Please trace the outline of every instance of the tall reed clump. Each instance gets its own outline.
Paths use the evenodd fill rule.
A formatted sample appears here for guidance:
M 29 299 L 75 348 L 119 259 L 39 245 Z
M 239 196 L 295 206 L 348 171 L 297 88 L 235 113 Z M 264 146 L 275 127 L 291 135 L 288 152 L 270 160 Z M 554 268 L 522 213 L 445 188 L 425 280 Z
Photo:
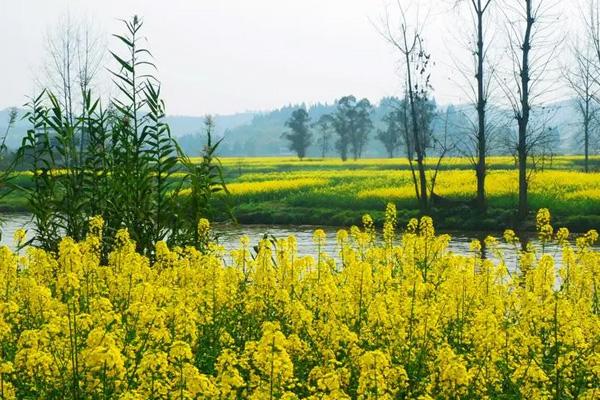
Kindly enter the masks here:
M 195 243 L 194 237 L 183 233 L 197 230 L 198 220 L 207 209 L 204 202 L 194 212 L 195 220 L 179 218 L 177 202 L 183 185 L 175 179 L 174 174 L 179 168 L 178 147 L 165 120 L 165 106 L 161 96 L 160 83 L 154 74 L 156 70 L 150 51 L 142 46 L 140 32 L 143 25 L 141 20 L 136 16 L 125 22 L 125 35 L 114 34 L 121 47 L 120 51 L 110 52 L 118 68 L 110 70 L 118 95 L 109 100 L 107 109 L 89 91 L 84 94 L 80 114 L 75 118 L 69 118 L 57 98 L 47 89 L 29 103 L 28 117 L 31 127 L 23 141 L 21 155 L 31 171 L 34 184 L 27 194 L 35 225 L 35 239 L 43 249 L 56 250 L 60 235 L 65 234 L 76 240 L 85 239 L 89 219 L 93 216 L 102 216 L 105 223 L 103 246 L 105 250 L 112 246 L 117 229 L 126 228 L 141 253 L 151 256 L 156 242 L 164 240 L 173 245 L 189 245 Z M 200 190 L 206 190 L 205 197 L 210 198 L 213 189 L 209 186 Z M 207 174 L 214 168 L 211 164 Z
M 214 121 L 210 115 L 205 118 L 205 131 L 207 139 L 200 162 L 196 163 L 185 154 L 178 144 L 177 148 L 182 174 L 180 182 L 181 187 L 185 187 L 181 194 L 177 210 L 178 216 L 175 220 L 184 223 L 173 230 L 182 236 L 175 241 L 190 242 L 195 248 L 202 248 L 206 241 L 206 235 L 203 234 L 201 225 L 191 226 L 184 221 L 199 221 L 207 215 L 219 214 L 225 211 L 231 219 L 234 219 L 226 197 L 220 196 L 224 210 L 215 210 L 215 203 L 212 199 L 213 195 L 220 192 L 230 195 L 224 180 L 222 165 L 216 155 L 217 148 L 223 139 L 213 142 Z

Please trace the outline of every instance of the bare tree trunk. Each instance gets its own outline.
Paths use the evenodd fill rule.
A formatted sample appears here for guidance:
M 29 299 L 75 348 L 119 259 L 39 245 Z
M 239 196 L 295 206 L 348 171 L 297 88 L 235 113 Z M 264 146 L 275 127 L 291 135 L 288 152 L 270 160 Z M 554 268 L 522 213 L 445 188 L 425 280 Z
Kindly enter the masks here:
M 427 182 L 424 164 L 424 156 L 419 133 L 419 128 L 415 102 L 415 95 L 412 84 L 412 75 L 410 59 L 410 53 L 406 52 L 405 54 L 406 62 L 406 67 L 408 87 L 409 100 L 411 112 L 413 137 L 414 142 L 419 180 L 418 198 L 420 209 L 424 212 L 428 209 L 428 205 Z M 407 43 L 406 33 L 404 30 L 404 41 L 407 48 Z
M 487 149 L 485 124 L 486 122 L 486 102 L 484 84 L 484 62 L 483 21 L 483 16 L 490 2 L 483 6 L 481 0 L 477 0 L 476 10 L 477 18 L 477 76 L 477 95 L 478 131 L 477 135 L 478 149 L 478 159 L 476 168 L 477 184 L 477 204 L 480 210 L 484 210 L 486 205 L 485 191 L 486 167 L 486 155 Z
M 589 63 L 588 66 L 588 76 L 586 76 L 587 79 L 585 87 L 585 97 L 584 101 L 585 105 L 584 114 L 584 168 L 586 173 L 590 172 L 589 171 L 589 158 L 590 128 L 590 124 L 592 119 L 591 115 L 590 104 L 592 100 L 595 96 L 590 93 L 589 68 Z
M 426 123 L 420 124 L 419 116 L 416 103 L 419 99 L 418 95 L 423 94 L 423 100 L 427 101 L 426 94 L 431 88 L 429 81 L 430 75 L 427 71 L 430 57 L 424 50 L 422 45 L 421 26 L 418 22 L 409 38 L 408 33 L 409 27 L 407 17 L 400 1 L 395 2 L 401 17 L 400 24 L 400 31 L 397 37 L 392 33 L 390 25 L 390 15 L 386 13 L 386 18 L 383 23 L 384 29 L 381 33 L 384 38 L 401 52 L 406 70 L 406 89 L 411 120 L 411 133 L 407 133 L 407 137 L 412 135 L 413 142 L 410 151 L 414 151 L 416 163 L 416 172 L 418 176 L 414 175 L 415 191 L 421 213 L 429 210 L 430 203 L 429 201 L 425 158 L 427 142 L 426 135 L 428 135 Z M 412 160 L 409 156 L 412 170 Z
M 526 218 L 528 211 L 528 186 L 527 165 L 528 149 L 527 142 L 528 126 L 530 115 L 530 104 L 529 100 L 530 84 L 530 62 L 529 58 L 531 47 L 531 34 L 534 21 L 532 6 L 532 0 L 525 0 L 526 6 L 526 22 L 525 33 L 521 47 L 522 53 L 522 61 L 520 73 L 521 83 L 521 113 L 517 116 L 518 126 L 518 143 L 519 181 L 519 193 L 518 216 L 522 221 Z
M 419 192 L 419 187 L 413 162 L 413 150 L 411 146 L 410 135 L 409 123 L 409 119 L 407 111 L 406 102 L 408 97 L 405 93 L 405 101 L 404 106 L 402 110 L 402 121 L 404 128 L 405 139 L 404 139 L 406 146 L 406 153 L 410 168 L 413 184 L 415 190 L 415 194 L 418 201 L 420 195 Z
M 589 130 L 590 121 L 589 117 L 590 113 L 590 106 L 589 101 L 586 101 L 585 106 L 584 129 L 584 159 L 585 157 L 584 166 L 585 172 L 588 173 L 589 171 L 589 134 L 590 128 Z

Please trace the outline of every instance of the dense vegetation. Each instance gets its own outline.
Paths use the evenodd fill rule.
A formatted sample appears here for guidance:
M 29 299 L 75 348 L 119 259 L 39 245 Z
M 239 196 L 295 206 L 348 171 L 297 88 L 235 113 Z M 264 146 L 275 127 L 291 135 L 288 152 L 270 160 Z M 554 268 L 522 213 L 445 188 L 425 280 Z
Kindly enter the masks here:
M 101 260 L 102 218 L 93 218 L 85 240 L 63 239 L 56 254 L 33 248 L 21 253 L 0 247 L 0 286 L 5 306 L 0 309 L 0 395 L 3 399 L 22 398 L 67 399 L 92 398 L 153 399 L 352 399 L 468 399 L 491 398 L 514 399 L 598 399 L 600 383 L 600 304 L 599 299 L 600 253 L 589 247 L 599 239 L 595 230 L 570 243 L 567 229 L 553 230 L 547 210 L 538 212 L 537 223 L 541 245 L 520 253 L 517 267 L 505 264 L 495 237 L 471 243 L 472 254 L 461 256 L 448 252 L 449 235 L 436 235 L 431 218 L 410 221 L 403 234 L 397 234 L 395 208 L 388 205 L 383 235 L 374 230 L 371 218 L 364 216 L 364 229 L 339 230 L 337 254 L 326 254 L 320 249 L 328 239 L 322 230 L 314 231 L 315 257 L 298 256 L 295 237 L 262 241 L 254 251 L 246 237 L 227 263 L 220 247 L 208 239 L 210 228 L 206 220 L 199 221 L 198 232 L 208 243 L 203 253 L 193 248 L 169 248 L 162 240 L 156 244 L 154 263 L 138 252 L 126 229 L 120 230 L 105 264 Z M 547 252 L 544 245 L 554 240 L 563 248 L 560 260 Z M 481 257 L 482 244 L 500 261 L 496 262 Z M 519 246 L 513 231 L 504 232 L 504 241 Z M 17 232 L 15 240 L 22 244 L 24 232 Z
M 125 35 L 114 35 L 120 47 L 111 54 L 117 68 L 110 71 L 117 93 L 105 106 L 100 98 L 94 98 L 91 89 L 82 86 L 82 103 L 78 108 L 66 90 L 60 96 L 47 88 L 27 104 L 29 128 L 20 148 L 0 176 L 0 195 L 5 196 L 12 192 L 22 198 L 33 219 L 34 235 L 31 239 L 44 250 L 56 251 L 64 234 L 79 242 L 87 235 L 89 218 L 99 215 L 106 221 L 101 249 L 103 257 L 113 244 L 118 230 L 126 227 L 141 254 L 152 256 L 155 242 L 165 240 L 171 245 L 190 245 L 201 247 L 196 228 L 199 218 L 208 214 L 212 195 L 224 189 L 219 166 L 213 158 L 218 143 L 212 143 L 213 123 L 211 117 L 206 120 L 207 141 L 201 161 L 192 164 L 171 135 L 169 126 L 165 121 L 165 106 L 161 96 L 161 88 L 149 50 L 141 45 L 142 22 L 137 16 L 124 23 Z M 3 142 L 0 148 L 0 158 L 9 158 Z M 188 192 L 184 202 L 179 194 L 184 186 Z M 25 168 L 26 172 L 12 172 L 18 168 Z

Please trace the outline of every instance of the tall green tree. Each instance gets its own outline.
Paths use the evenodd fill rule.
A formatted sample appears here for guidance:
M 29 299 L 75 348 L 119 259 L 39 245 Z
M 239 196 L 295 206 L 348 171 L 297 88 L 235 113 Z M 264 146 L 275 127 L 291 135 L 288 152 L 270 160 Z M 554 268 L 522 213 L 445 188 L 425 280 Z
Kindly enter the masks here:
M 361 157 L 368 140 L 368 136 L 373 126 L 371 118 L 371 113 L 373 107 L 367 98 L 358 101 L 353 95 L 343 97 L 337 101 L 336 111 L 332 116 L 333 125 L 338 137 L 336 147 L 343 161 L 346 161 L 350 151 L 355 160 Z
M 342 161 L 346 161 L 348 158 L 348 154 L 350 142 L 351 120 L 350 116 L 352 115 L 353 111 L 352 103 L 356 100 L 353 96 L 346 96 L 337 101 L 336 111 L 332 116 L 333 126 L 338 137 L 336 141 L 335 146 L 340 155 Z
M 325 157 L 332 148 L 333 122 L 333 117 L 328 114 L 323 114 L 319 119 L 314 125 L 314 126 L 318 131 L 319 134 L 317 140 L 317 144 L 319 148 L 322 158 L 326 158 Z
M 382 143 L 385 148 L 389 158 L 393 158 L 396 152 L 406 140 L 405 124 L 403 122 L 405 112 L 405 108 L 401 101 L 394 99 L 391 110 L 383 117 L 384 127 L 383 129 L 379 129 L 376 138 Z
M 361 158 L 365 147 L 368 141 L 369 134 L 373 127 L 371 116 L 371 114 L 373 107 L 368 99 L 364 98 L 357 102 L 354 108 L 354 122 L 352 126 L 353 128 L 351 132 L 351 144 L 353 155 L 355 160 Z
M 289 119 L 286 122 L 285 126 L 291 130 L 283 133 L 281 136 L 289 141 L 289 149 L 295 152 L 301 161 L 306 155 L 307 149 L 311 144 L 312 138 L 312 134 L 310 131 L 310 117 L 304 108 L 299 108 L 293 112 Z

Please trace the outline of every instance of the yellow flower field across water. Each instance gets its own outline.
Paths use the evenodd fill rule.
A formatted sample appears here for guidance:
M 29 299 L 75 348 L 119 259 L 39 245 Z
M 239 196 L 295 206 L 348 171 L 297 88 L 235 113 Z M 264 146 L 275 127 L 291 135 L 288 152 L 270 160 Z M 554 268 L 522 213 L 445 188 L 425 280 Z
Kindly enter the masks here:
M 191 248 L 169 248 L 159 241 L 152 261 L 136 253 L 127 231 L 121 231 L 107 260 L 101 260 L 99 249 L 103 220 L 93 218 L 88 236 L 81 244 L 64 237 L 57 255 L 33 248 L 14 251 L 0 247 L 0 398 L 81 399 L 385 399 L 468 399 L 491 398 L 514 399 L 597 399 L 600 395 L 600 253 L 590 247 L 599 237 L 593 230 L 569 243 L 569 231 L 552 229 L 549 212 L 541 210 L 537 220 L 541 245 L 520 253 L 518 269 L 509 271 L 498 248 L 501 239 L 520 247 L 513 231 L 507 231 L 503 239 L 488 237 L 484 243 L 473 242 L 471 255 L 457 255 L 448 251 L 449 235 L 436 235 L 432 219 L 411 220 L 405 229 L 397 230 L 395 208 L 389 205 L 382 234 L 376 231 L 369 216 L 363 217 L 364 227 L 337 232 L 337 254 L 325 254 L 322 249 L 326 239 L 323 230 L 314 231 L 314 256 L 298 256 L 295 237 L 261 242 L 257 254 L 245 236 L 226 263 L 222 248 L 210 242 L 205 253 Z M 560 264 L 544 251 L 544 244 L 553 240 L 563 246 Z M 482 245 L 495 254 L 499 262 L 481 258 Z M 209 224 L 204 220 L 199 225 L 200 234 L 208 236 Z M 22 242 L 24 233 L 19 231 L 15 240 Z
M 327 224 L 338 227 L 346 227 L 359 223 L 361 214 L 369 213 L 379 225 L 383 222 L 383 210 L 388 202 L 396 203 L 399 215 L 406 220 L 418 216 L 419 207 L 408 161 L 404 159 L 363 159 L 345 162 L 337 159 L 306 159 L 302 161 L 283 157 L 224 157 L 220 159 L 229 194 L 219 193 L 214 198 L 212 220 L 225 220 L 233 212 L 239 222 L 246 224 L 311 225 Z M 445 230 L 488 231 L 517 225 L 514 217 L 518 202 L 518 175 L 513 157 L 489 157 L 486 184 L 487 209 L 484 217 L 475 212 L 476 176 L 472 165 L 467 157 L 452 157 L 445 159 L 437 176 L 434 193 L 443 201 L 439 203 L 434 202 L 432 211 L 440 228 Z M 579 156 L 557 156 L 543 166 L 537 165 L 537 170 L 529 175 L 529 206 L 531 210 L 546 208 L 552 209 L 556 220 L 575 231 L 582 232 L 600 225 L 600 157 L 593 156 L 591 173 L 582 172 L 583 157 Z M 27 210 L 26 196 L 15 191 L 4 198 L 8 210 L 23 212 Z M 33 180 L 29 172 L 18 172 L 14 183 L 25 188 L 33 188 Z M 170 176 L 173 187 L 178 187 L 186 172 L 179 171 Z M 180 194 L 183 205 L 191 190 L 184 185 Z M 223 206 L 223 197 L 227 197 L 226 201 L 231 210 Z M 435 172 L 429 169 L 429 176 Z M 436 160 L 428 160 L 430 165 Z
M 325 221 L 332 225 L 346 227 L 359 222 L 360 215 L 370 213 L 379 225 L 383 222 L 382 210 L 389 201 L 395 203 L 399 214 L 406 220 L 417 216 L 419 207 L 416 198 L 414 184 L 408 161 L 404 159 L 364 159 L 345 162 L 335 159 L 310 159 L 301 161 L 279 157 L 222 158 L 225 176 L 231 191 L 230 202 L 237 217 L 245 224 L 321 224 Z M 445 158 L 436 177 L 434 192 L 441 200 L 433 204 L 436 221 L 443 230 L 496 230 L 502 227 L 515 226 L 514 213 L 518 204 L 518 175 L 513 157 L 489 157 L 486 184 L 487 213 L 483 218 L 475 212 L 476 176 L 468 157 Z M 594 166 L 589 174 L 582 171 L 583 158 L 579 156 L 558 156 L 529 174 L 529 205 L 531 210 L 550 208 L 560 223 L 580 232 L 600 226 L 600 173 L 598 169 L 598 157 L 591 158 Z M 427 174 L 431 176 L 436 172 L 430 169 Z M 436 160 L 428 160 L 431 166 Z

